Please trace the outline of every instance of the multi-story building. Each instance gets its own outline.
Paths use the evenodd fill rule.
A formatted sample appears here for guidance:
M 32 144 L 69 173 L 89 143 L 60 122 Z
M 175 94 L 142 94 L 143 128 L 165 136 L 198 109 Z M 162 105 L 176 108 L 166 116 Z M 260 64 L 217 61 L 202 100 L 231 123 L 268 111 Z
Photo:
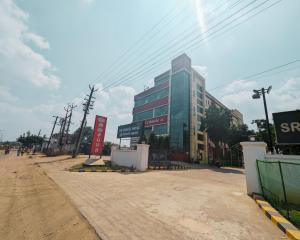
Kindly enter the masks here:
M 133 122 L 144 121 L 144 133 L 147 138 L 152 132 L 156 135 L 169 135 L 170 149 L 175 149 L 179 152 L 184 153 L 193 160 L 207 159 L 208 149 L 208 142 L 207 134 L 201 131 L 201 122 L 205 115 L 205 110 L 212 104 L 230 110 L 205 90 L 205 79 L 195 70 L 191 67 L 191 59 L 185 54 L 184 54 L 171 61 L 171 69 L 154 78 L 154 87 L 146 90 L 138 94 L 134 97 Z M 236 110 L 231 110 L 232 120 L 232 124 L 242 124 L 243 120 L 242 114 Z

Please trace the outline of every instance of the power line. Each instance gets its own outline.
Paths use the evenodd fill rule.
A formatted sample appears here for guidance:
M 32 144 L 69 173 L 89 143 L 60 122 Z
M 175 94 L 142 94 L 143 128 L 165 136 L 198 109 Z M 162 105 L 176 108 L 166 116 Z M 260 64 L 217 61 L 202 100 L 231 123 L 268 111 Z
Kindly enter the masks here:
M 143 62 L 138 65 L 138 67 L 131 68 L 126 71 L 133 71 L 142 67 L 143 67 L 149 63 L 150 63 L 158 57 L 163 53 L 167 53 L 168 52 L 179 43 L 182 43 L 182 41 L 187 41 L 188 38 L 191 37 L 196 34 L 196 40 L 198 40 L 198 37 L 204 34 L 204 33 L 201 33 L 195 32 L 196 28 L 198 29 L 199 28 L 198 24 L 197 24 L 190 29 L 185 30 L 179 34 L 180 36 L 172 40 L 170 46 L 170 42 L 168 42 L 152 53 L 145 58 L 146 62 L 143 63 Z M 226 10 L 231 9 L 239 4 L 244 0 L 238 0 L 223 11 L 220 15 L 216 16 L 213 20 L 217 19 L 223 15 L 223 13 L 226 13 Z M 128 76 L 128 72 L 120 71 L 113 77 L 118 78 L 123 78 Z M 206 31 L 205 33 L 208 32 L 213 28 L 214 28 L 221 23 L 228 19 L 223 20 Z M 233 14 L 234 15 L 238 13 L 248 6 L 250 4 L 248 4 Z M 252 4 L 257 1 L 259 0 L 252 0 Z M 108 77 L 107 75 L 104 77 Z M 195 42 L 195 37 L 194 40 Z
M 164 20 L 171 16 L 173 12 L 177 10 L 178 7 L 177 2 L 180 2 L 178 1 L 177 1 L 174 7 L 169 11 L 156 23 L 147 31 L 136 41 L 119 56 L 113 60 L 113 62 L 96 78 L 96 82 L 99 78 L 102 78 L 104 74 L 109 73 L 111 69 L 133 50 L 134 48 L 140 44 L 142 40 L 146 38 L 149 34 L 150 33 L 158 27 L 159 27 L 160 24 L 164 22 Z M 181 10 L 176 16 L 177 16 L 183 13 L 185 11 Z
M 253 77 L 259 76 L 265 73 L 266 73 L 282 68 L 298 62 L 300 62 L 300 60 L 293 60 L 295 61 L 290 61 L 290 62 L 279 65 L 276 66 L 262 71 L 257 73 L 252 74 L 245 77 L 239 79 L 245 80 L 249 79 L 253 79 Z M 216 90 L 220 88 L 222 88 L 232 83 L 232 82 L 224 84 L 223 84 L 209 90 L 207 91 L 211 91 L 209 92 Z
M 194 34 L 197 29 L 199 28 L 198 24 L 198 20 L 197 23 L 193 23 L 191 27 L 180 33 L 182 34 L 187 33 L 187 32 L 191 34 L 192 33 Z M 170 35 L 171 32 L 172 34 L 172 30 L 170 30 L 164 34 L 158 39 L 156 40 L 155 44 L 157 44 L 163 40 Z M 227 2 L 225 2 L 220 5 L 212 10 L 209 14 L 211 15 L 215 12 L 220 9 L 222 9 L 223 6 L 227 4 Z M 245 1 L 243 0 L 238 0 L 223 11 L 224 12 L 234 7 L 240 3 L 241 1 Z M 122 64 L 116 66 L 119 68 L 121 67 L 119 66 L 123 65 L 128 62 L 131 58 L 129 57 L 124 60 L 126 61 L 122 61 Z M 157 34 L 153 34 L 148 40 L 147 38 L 146 44 L 150 42 L 149 40 L 153 39 Z M 110 74 L 111 76 L 111 72 L 109 72 L 102 77 L 107 78 Z M 117 74 L 118 77 L 124 71 L 119 71 Z M 211 20 L 215 20 L 216 19 L 215 17 Z M 162 31 L 160 31 L 156 33 L 160 33 Z M 136 49 L 138 50 L 142 49 L 140 48 Z M 182 19 L 185 20 L 186 20 L 186 18 Z M 143 46 L 145 47 L 145 43 Z M 175 29 L 177 26 L 176 24 Z M 172 18 L 171 20 L 173 20 Z M 165 25 L 167 25 L 166 23 Z M 177 37 L 178 39 L 178 36 Z
M 133 71 L 131 73 L 135 73 L 133 75 L 127 74 L 126 77 L 128 76 L 128 79 L 116 81 L 105 87 L 102 90 L 106 89 L 117 84 L 125 83 L 126 82 L 135 80 L 135 79 L 143 74 L 143 71 L 139 71 L 140 74 L 138 74 Z M 257 5 L 240 16 L 234 19 L 229 23 L 231 23 L 238 20 L 242 17 L 266 3 L 271 0 L 267 0 Z M 198 44 L 206 38 L 197 39 L 195 40 L 199 40 L 195 43 L 191 43 L 185 51 L 195 47 L 195 46 L 200 45 Z M 217 30 L 208 36 L 205 38 L 209 37 L 209 36 L 222 30 L 222 28 Z M 149 67 L 151 68 L 158 63 L 151 63 L 153 64 Z M 150 59 L 148 62 L 144 63 L 144 65 L 150 61 Z M 223 20 L 221 22 L 224 22 L 224 18 Z M 252 5 L 254 1 L 252 1 Z M 177 49 L 181 51 L 183 50 Z M 146 72 L 149 71 L 148 69 Z M 242 7 L 245 8 L 245 7 L 246 6 Z M 241 11 L 241 9 L 238 10 Z M 218 23 L 219 25 L 220 23 L 220 22 Z M 207 33 L 209 31 L 208 29 Z M 214 26 L 216 26 L 215 24 Z M 178 54 L 177 52 L 176 54 Z M 130 77 L 129 79 L 129 75 Z

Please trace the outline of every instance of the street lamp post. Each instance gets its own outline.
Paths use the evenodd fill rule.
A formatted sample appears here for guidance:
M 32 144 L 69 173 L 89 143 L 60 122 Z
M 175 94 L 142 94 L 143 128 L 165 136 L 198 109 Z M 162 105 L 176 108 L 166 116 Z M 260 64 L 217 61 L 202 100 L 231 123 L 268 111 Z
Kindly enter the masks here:
M 273 148 L 271 132 L 269 121 L 267 106 L 266 101 L 265 93 L 269 94 L 272 88 L 272 86 L 270 86 L 266 89 L 264 88 L 257 90 L 253 90 L 254 93 L 252 97 L 254 99 L 259 99 L 261 95 L 263 96 L 263 100 L 265 113 L 267 125 L 267 129 L 269 138 L 269 149 L 273 154 Z

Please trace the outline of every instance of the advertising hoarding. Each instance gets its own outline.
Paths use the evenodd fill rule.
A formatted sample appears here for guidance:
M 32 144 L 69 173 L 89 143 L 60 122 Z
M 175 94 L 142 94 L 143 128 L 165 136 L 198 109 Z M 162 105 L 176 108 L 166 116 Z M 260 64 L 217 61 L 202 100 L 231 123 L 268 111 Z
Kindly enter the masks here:
M 91 148 L 91 154 L 96 155 L 101 155 L 102 153 L 104 142 L 105 132 L 106 128 L 107 118 L 105 117 L 96 115 L 94 127 L 93 138 Z
M 279 144 L 286 145 L 284 144 L 289 145 L 293 144 L 298 145 L 300 144 L 300 110 L 294 110 L 296 111 L 292 111 L 273 113 L 273 117 L 276 134 L 277 142 Z
M 117 138 L 124 138 L 141 137 L 143 134 L 143 130 L 144 126 L 143 122 L 136 122 L 138 123 L 134 123 L 118 126 Z

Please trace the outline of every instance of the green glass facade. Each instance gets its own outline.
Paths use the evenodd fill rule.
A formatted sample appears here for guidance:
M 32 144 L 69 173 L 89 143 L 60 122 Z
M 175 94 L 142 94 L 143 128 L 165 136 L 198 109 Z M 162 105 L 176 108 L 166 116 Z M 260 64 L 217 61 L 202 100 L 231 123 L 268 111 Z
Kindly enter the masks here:
M 154 117 L 158 117 L 160 116 L 167 115 L 168 113 L 168 105 L 163 105 L 165 106 L 158 107 L 154 109 Z
M 133 116 L 133 122 L 144 121 L 142 120 L 153 118 L 153 109 L 143 112 L 137 113 L 136 112 Z
M 144 97 L 135 101 L 135 107 L 141 106 L 143 105 L 154 101 L 160 99 L 169 95 L 169 88 L 165 88 L 157 92 L 153 93 L 150 95 Z
M 170 111 L 170 144 L 171 148 L 179 150 L 185 152 L 190 152 L 190 75 L 187 71 L 183 70 L 172 75 L 171 80 L 171 88 Z

